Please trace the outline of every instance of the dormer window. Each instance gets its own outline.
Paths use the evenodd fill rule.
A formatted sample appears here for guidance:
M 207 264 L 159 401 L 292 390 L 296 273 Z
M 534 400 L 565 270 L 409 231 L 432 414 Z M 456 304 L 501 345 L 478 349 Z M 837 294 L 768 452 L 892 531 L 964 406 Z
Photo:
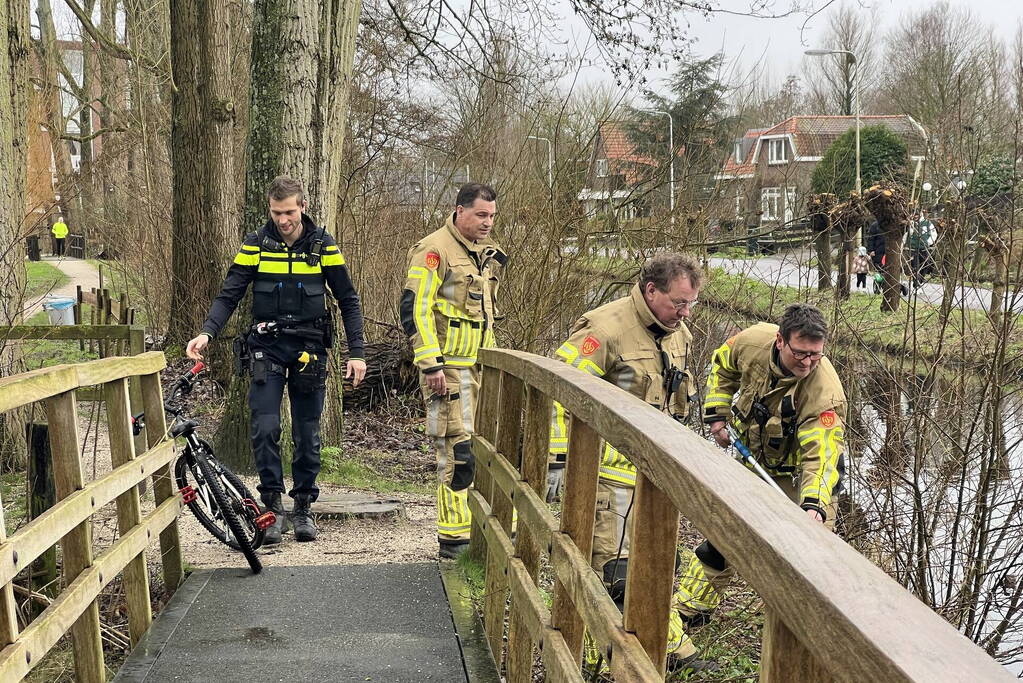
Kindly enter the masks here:
M 595 169 L 596 177 L 600 178 L 609 176 L 609 166 L 608 159 L 604 158 L 605 159 L 597 159 Z
M 733 154 L 734 163 L 741 164 L 744 160 L 744 156 L 742 153 L 742 145 L 741 141 L 736 141 L 734 145 Z
M 772 164 L 776 164 L 787 163 L 787 150 L 786 141 L 783 137 L 782 139 L 773 139 L 768 141 L 769 163 Z

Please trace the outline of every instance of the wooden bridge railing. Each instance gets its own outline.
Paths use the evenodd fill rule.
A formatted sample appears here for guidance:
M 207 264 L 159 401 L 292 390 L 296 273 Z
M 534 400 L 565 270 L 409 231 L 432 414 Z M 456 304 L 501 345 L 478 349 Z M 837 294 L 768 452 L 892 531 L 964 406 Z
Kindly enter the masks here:
M 97 596 L 123 570 L 131 645 L 135 645 L 150 626 L 152 617 L 145 549 L 159 535 L 165 583 L 170 590 L 176 589 L 184 574 L 176 520 L 183 504 L 172 481 L 173 442 L 167 439 L 159 374 L 166 364 L 162 353 L 152 352 L 128 358 L 109 358 L 76 365 L 62 365 L 0 379 L 0 413 L 42 401 L 48 422 L 57 504 L 7 538 L 2 518 L 0 524 L 0 681 L 20 681 L 69 630 L 73 641 L 76 679 L 79 683 L 98 683 L 106 680 Z M 19 632 L 13 593 L 14 577 L 58 541 L 63 549 L 63 589 L 50 606 Z M 112 472 L 86 484 L 80 458 L 76 389 L 102 384 L 107 410 Z M 116 501 L 119 539 L 94 558 L 89 518 L 106 505 Z M 139 384 L 147 420 L 147 451 L 137 454 L 133 445 L 129 405 L 129 380 Z M 143 516 L 137 484 L 153 476 L 156 509 Z
M 555 360 L 515 351 L 487 350 L 482 353 L 483 379 L 473 447 L 477 462 L 477 482 L 468 499 L 473 518 L 471 551 L 486 557 L 484 624 L 496 661 L 502 661 L 506 604 L 510 593 L 506 669 L 510 683 L 530 681 L 535 647 L 540 647 L 548 681 L 579 681 L 584 627 L 600 647 L 617 681 L 662 681 L 664 677 L 667 623 L 674 579 L 679 510 L 730 560 L 766 603 L 759 680 L 773 683 L 987 681 L 1014 680 L 1005 669 L 865 558 L 700 437 L 624 391 Z M 628 454 L 639 469 L 624 616 L 620 613 L 589 566 L 601 438 Z M 573 417 L 560 521 L 544 501 L 551 400 L 558 400 Z M 552 607 L 548 609 L 536 584 L 542 554 L 547 557 L 556 579 Z M 512 508 L 518 513 L 514 546 L 511 533 Z

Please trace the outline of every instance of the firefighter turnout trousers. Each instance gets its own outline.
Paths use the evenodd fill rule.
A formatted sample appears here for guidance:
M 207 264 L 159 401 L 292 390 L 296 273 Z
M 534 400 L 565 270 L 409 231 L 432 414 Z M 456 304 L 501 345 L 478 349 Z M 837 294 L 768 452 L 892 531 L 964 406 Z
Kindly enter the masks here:
M 447 395 L 435 396 L 421 377 L 421 387 L 426 408 L 426 433 L 432 440 L 436 456 L 437 488 L 437 526 L 438 540 L 442 542 L 468 541 L 471 519 L 467 501 L 467 492 L 474 479 L 475 463 L 470 440 L 473 433 L 474 416 L 479 388 L 479 367 L 474 365 L 469 367 L 444 367 L 447 388 Z
M 709 614 L 720 604 L 724 590 L 729 586 L 735 571 L 723 556 L 709 541 L 705 541 L 694 549 L 694 553 L 681 580 L 673 601 L 675 608 L 684 615 L 691 618 Z M 801 492 L 792 476 L 779 476 L 772 478 L 795 504 L 799 504 Z M 832 501 L 827 508 L 825 526 L 833 532 L 838 512 L 837 501 Z
M 252 356 L 252 380 L 249 393 L 249 404 L 251 412 L 251 439 L 255 463 L 260 479 L 258 489 L 262 494 L 285 491 L 280 449 L 281 431 L 281 406 L 284 389 L 287 385 L 291 411 L 294 450 L 292 464 L 293 487 L 289 493 L 292 498 L 304 494 L 314 502 L 319 494 L 316 480 L 320 470 L 320 420 L 324 405 L 327 355 L 324 346 L 286 337 L 266 342 L 253 333 L 248 339 Z M 301 363 L 299 358 L 304 351 L 316 359 Z

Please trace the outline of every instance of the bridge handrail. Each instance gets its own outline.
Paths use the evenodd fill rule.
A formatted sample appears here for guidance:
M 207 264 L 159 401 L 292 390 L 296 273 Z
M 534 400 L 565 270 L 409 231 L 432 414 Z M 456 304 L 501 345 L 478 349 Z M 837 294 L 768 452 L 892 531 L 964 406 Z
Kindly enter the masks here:
M 159 373 L 167 364 L 162 353 L 152 352 L 125 358 L 108 358 L 81 364 L 51 367 L 0 379 L 0 413 L 43 401 L 47 418 L 57 503 L 8 538 L 0 515 L 0 681 L 21 680 L 69 630 L 73 639 L 76 680 L 85 683 L 106 681 L 97 597 L 114 578 L 123 572 L 131 646 L 136 645 L 153 622 L 145 551 L 155 534 L 159 536 L 165 584 L 172 591 L 181 583 L 183 570 L 176 519 L 183 505 L 172 480 L 173 443 L 167 438 Z M 20 632 L 13 591 L 14 576 L 59 541 L 63 549 L 63 590 L 46 609 Z M 80 460 L 76 389 L 101 384 L 107 409 L 112 471 L 86 484 Z M 116 500 L 119 538 L 94 559 L 90 523 L 97 510 Z M 130 423 L 129 381 L 139 384 L 147 421 L 146 452 L 136 455 Z M 156 508 L 144 516 L 141 511 L 138 484 L 152 476 Z
M 496 660 L 501 661 L 505 598 L 511 590 L 507 664 L 509 681 L 527 681 L 534 646 L 540 644 L 552 680 L 578 680 L 582 622 L 609 659 L 617 680 L 663 680 L 666 625 L 671 595 L 679 510 L 724 554 L 766 603 L 760 681 L 1014 681 L 1006 670 L 877 567 L 701 437 L 626 392 L 556 360 L 517 351 L 489 349 L 480 353 L 484 376 L 476 426 L 477 484 L 469 499 L 474 514 L 471 552 L 487 554 L 485 626 Z M 630 456 L 638 471 L 625 615 L 619 614 L 589 563 L 601 438 Z M 560 402 L 573 417 L 560 528 L 540 496 L 546 484 L 547 446 L 551 399 Z M 540 552 L 547 552 L 556 577 L 553 610 L 547 611 L 535 586 Z M 510 541 L 512 506 L 518 514 L 516 543 Z

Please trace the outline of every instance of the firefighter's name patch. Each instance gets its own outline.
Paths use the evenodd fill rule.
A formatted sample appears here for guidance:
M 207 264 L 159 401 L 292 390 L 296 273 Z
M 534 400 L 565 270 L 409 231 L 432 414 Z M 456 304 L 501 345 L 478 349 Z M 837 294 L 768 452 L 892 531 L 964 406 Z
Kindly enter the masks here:
M 437 268 L 440 263 L 440 257 L 439 253 L 430 251 L 432 252 L 427 253 L 425 260 L 425 263 L 428 268 L 432 270 Z
M 588 356 L 593 354 L 600 346 L 600 342 L 592 336 L 587 336 L 582 343 L 581 350 L 582 354 Z
M 837 421 L 837 416 L 834 410 L 829 410 L 820 414 L 819 419 L 822 425 L 826 428 L 830 428 L 834 426 Z

